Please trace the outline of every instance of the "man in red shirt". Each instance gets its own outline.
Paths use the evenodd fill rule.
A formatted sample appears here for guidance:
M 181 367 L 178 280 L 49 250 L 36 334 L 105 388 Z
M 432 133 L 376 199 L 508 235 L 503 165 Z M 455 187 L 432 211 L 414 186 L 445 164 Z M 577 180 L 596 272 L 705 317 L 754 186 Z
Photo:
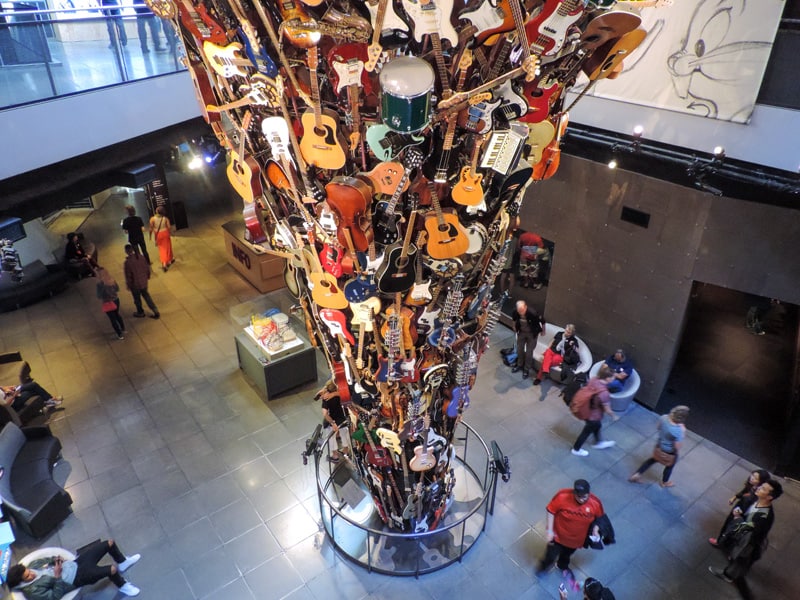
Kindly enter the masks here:
M 571 556 L 578 548 L 583 547 L 593 521 L 604 514 L 603 506 L 600 500 L 590 492 L 590 485 L 585 479 L 579 479 L 574 482 L 573 489 L 566 488 L 558 491 L 547 506 L 547 550 L 537 569 L 537 575 L 541 574 L 551 567 L 553 562 L 557 561 L 557 567 L 562 570 L 568 570 Z M 598 536 L 599 531 L 596 525 L 591 535 Z

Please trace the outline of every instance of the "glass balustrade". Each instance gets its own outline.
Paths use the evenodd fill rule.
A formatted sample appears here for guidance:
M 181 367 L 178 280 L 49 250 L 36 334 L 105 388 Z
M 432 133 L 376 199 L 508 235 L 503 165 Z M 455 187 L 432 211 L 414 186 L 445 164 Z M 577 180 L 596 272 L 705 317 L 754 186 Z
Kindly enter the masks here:
M 185 52 L 172 23 L 156 16 L 139 0 L 135 3 L 123 0 L 28 0 L 24 2 L 0 0 L 0 110 L 136 80 L 168 74 L 185 69 L 181 60 Z

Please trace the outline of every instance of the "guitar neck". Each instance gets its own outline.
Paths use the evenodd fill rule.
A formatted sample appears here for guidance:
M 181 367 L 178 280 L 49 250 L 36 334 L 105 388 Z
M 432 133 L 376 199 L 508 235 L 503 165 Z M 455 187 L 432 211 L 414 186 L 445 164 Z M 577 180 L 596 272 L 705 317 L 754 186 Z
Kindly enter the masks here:
M 413 232 L 417 211 L 413 210 L 410 214 L 403 245 L 400 256 L 400 262 L 404 263 L 407 258 Z
M 442 87 L 442 97 L 445 99 L 449 98 L 453 93 L 449 84 L 449 77 L 444 59 L 440 35 L 434 32 L 430 34 L 436 66 Z
M 318 130 L 322 128 L 322 113 L 320 101 L 320 93 L 318 76 L 317 72 L 318 58 L 318 50 L 316 46 L 308 50 L 310 79 L 311 85 L 311 106 L 313 110 L 315 122 L 315 126 Z

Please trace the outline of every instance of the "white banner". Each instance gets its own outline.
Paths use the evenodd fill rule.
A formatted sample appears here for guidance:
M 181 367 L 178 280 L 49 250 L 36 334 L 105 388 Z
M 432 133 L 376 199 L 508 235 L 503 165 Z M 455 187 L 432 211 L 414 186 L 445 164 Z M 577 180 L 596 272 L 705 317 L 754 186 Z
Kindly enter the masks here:
M 613 81 L 598 81 L 590 93 L 598 96 L 723 120 L 745 123 L 750 120 L 784 7 L 785 0 L 675 0 L 671 7 L 642 9 L 642 27 L 649 33 L 640 46 L 625 60 L 623 73 Z

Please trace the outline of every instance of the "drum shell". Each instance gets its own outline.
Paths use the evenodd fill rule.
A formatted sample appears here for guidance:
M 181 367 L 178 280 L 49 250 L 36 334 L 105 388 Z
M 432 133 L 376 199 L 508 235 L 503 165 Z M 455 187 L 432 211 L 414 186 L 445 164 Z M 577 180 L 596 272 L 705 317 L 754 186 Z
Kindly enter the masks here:
M 383 122 L 392 130 L 401 133 L 412 133 L 420 131 L 430 123 L 431 98 L 435 77 L 433 69 L 426 61 L 416 57 L 405 56 L 396 58 L 385 65 L 380 74 L 381 94 L 381 111 Z

